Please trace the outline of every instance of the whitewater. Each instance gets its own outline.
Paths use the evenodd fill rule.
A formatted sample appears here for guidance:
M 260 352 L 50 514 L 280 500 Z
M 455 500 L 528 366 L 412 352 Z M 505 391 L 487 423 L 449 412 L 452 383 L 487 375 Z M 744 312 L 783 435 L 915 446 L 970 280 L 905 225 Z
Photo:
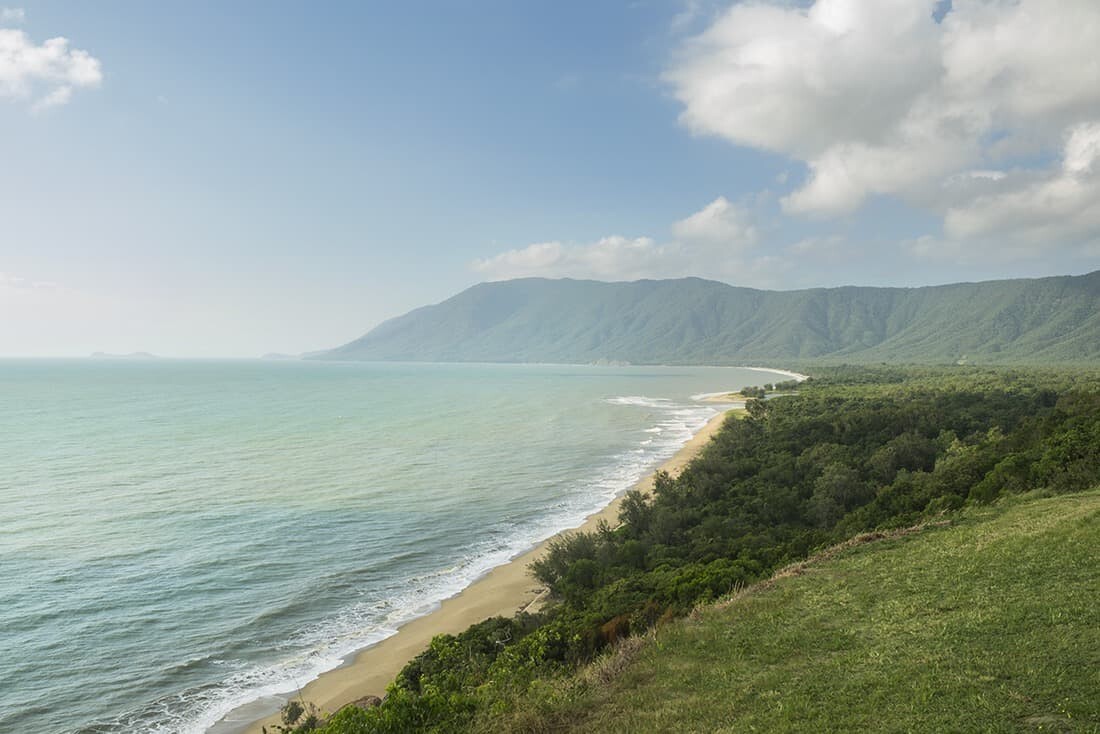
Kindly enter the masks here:
M 225 714 L 250 701 L 289 693 L 457 593 L 477 578 L 605 505 L 681 447 L 719 409 L 703 396 L 786 378 L 786 374 L 741 368 L 384 364 L 240 361 L 8 360 L 0 362 L 0 501 L 5 506 L 0 562 L 0 732 L 208 732 Z

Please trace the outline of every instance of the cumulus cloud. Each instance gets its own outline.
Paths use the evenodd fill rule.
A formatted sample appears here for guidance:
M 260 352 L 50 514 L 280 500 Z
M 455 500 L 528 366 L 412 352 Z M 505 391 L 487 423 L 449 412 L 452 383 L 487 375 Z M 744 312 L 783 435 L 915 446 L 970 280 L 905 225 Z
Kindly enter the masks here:
M 22 24 L 25 20 L 25 12 L 23 8 L 10 8 L 4 7 L 0 9 L 0 23 Z
M 590 278 L 605 280 L 626 280 L 688 276 L 728 277 L 740 273 L 761 259 L 751 253 L 759 241 L 751 212 L 744 206 L 720 197 L 701 210 L 672 224 L 672 241 L 660 243 L 649 237 L 630 238 L 618 235 L 605 237 L 591 243 L 569 244 L 556 241 L 537 243 L 473 262 L 473 270 L 492 280 L 532 276 Z
M 945 235 L 954 240 L 996 239 L 1006 254 L 1023 255 L 1062 243 L 1081 245 L 1090 249 L 1100 242 L 1100 123 L 1092 122 L 1074 126 L 1067 133 L 1060 166 L 1038 176 L 1025 173 L 995 179 L 999 186 L 948 209 L 945 218 Z
M 664 77 L 683 106 L 681 123 L 696 134 L 719 136 L 736 144 L 778 153 L 806 164 L 807 176 L 782 202 L 788 214 L 834 216 L 854 212 L 872 195 L 893 195 L 943 215 L 947 238 L 974 237 L 994 230 L 996 219 L 1012 207 L 1033 238 L 1100 235 L 1088 197 L 1093 194 L 1091 173 L 1073 167 L 1078 159 L 1093 165 L 1092 132 L 1100 119 L 1100 4 L 1093 0 L 1060 0 L 1055 8 L 1046 0 L 955 0 L 944 15 L 935 0 L 819 0 L 806 7 L 779 0 L 733 4 L 703 32 L 685 42 Z M 1067 215 L 1072 223 L 1058 226 L 1056 220 Z
M 903 116 L 911 101 L 936 75 L 929 67 L 936 55 L 936 38 L 925 25 L 915 4 L 906 0 L 868 0 L 864 2 L 824 0 L 807 9 L 757 3 L 735 4 L 707 30 L 687 43 L 676 64 L 666 74 L 684 108 L 681 121 L 695 132 L 719 135 L 739 143 L 793 155 L 805 159 L 824 152 L 837 140 L 874 140 Z
M 646 277 L 667 257 L 666 249 L 647 237 L 634 238 L 612 235 L 589 244 L 569 245 L 556 241 L 537 243 L 523 248 L 510 250 L 490 258 L 474 261 L 472 268 L 492 280 L 524 277 L 572 277 L 611 280 L 627 280 Z
M 737 251 L 754 245 L 757 240 L 757 232 L 749 212 L 742 206 L 731 203 L 724 197 L 719 197 L 701 210 L 673 224 L 672 232 L 677 241 L 688 247 L 699 249 L 719 248 L 733 254 Z
M 72 87 L 68 86 L 61 86 L 55 88 L 32 105 L 31 110 L 36 113 L 55 107 L 61 106 L 68 103 L 71 99 L 72 95 Z
M 68 39 L 59 36 L 36 45 L 24 31 L 0 28 L 0 98 L 30 101 L 32 111 L 37 112 L 68 103 L 75 89 L 99 87 L 103 78 L 101 62 L 86 51 L 70 47 Z

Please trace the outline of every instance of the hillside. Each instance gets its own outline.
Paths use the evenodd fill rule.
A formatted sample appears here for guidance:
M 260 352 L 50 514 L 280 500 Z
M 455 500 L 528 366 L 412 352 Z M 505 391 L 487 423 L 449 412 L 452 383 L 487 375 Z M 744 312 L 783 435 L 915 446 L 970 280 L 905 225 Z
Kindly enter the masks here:
M 834 558 L 811 562 L 743 592 L 612 653 L 545 698 L 516 706 L 525 713 L 506 722 L 491 718 L 483 730 L 608 732 L 733 731 L 1009 731 L 1094 732 L 1100 729 L 1100 587 L 1095 551 L 1100 545 L 1100 491 L 1036 500 L 1018 499 L 993 508 L 972 508 L 947 526 L 849 547 Z
M 440 634 L 401 670 L 376 707 L 345 706 L 317 727 L 294 726 L 294 734 L 402 734 L 406 732 L 667 731 L 932 731 L 1096 730 L 1100 687 L 1096 557 L 1100 512 L 1100 372 L 1080 369 L 1041 370 L 964 367 L 845 367 L 820 368 L 791 396 L 747 403 L 677 476 L 656 475 L 650 493 L 630 491 L 619 504 L 619 526 L 561 535 L 528 568 L 545 593 L 543 606 L 530 613 L 487 619 L 456 635 Z M 809 557 L 809 565 L 769 585 L 775 572 Z M 925 528 L 896 535 L 894 528 Z
M 362 337 L 330 351 L 311 354 L 309 358 L 337 360 L 456 361 L 585 363 L 603 360 L 636 363 L 740 363 L 779 360 L 789 363 L 800 361 L 945 363 L 963 360 L 986 363 L 1074 363 L 1100 359 L 1100 273 L 1086 275 L 907 288 L 850 287 L 793 291 L 770 291 L 742 288 L 696 278 L 609 283 L 593 281 L 528 279 L 479 284 L 439 304 L 427 306 L 381 324 Z

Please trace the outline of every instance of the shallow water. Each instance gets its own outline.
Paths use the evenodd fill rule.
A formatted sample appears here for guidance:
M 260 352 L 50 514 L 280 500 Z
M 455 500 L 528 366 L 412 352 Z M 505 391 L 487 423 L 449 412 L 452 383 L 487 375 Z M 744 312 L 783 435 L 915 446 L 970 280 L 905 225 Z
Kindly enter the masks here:
M 0 502 L 4 512 L 0 557 L 0 732 L 203 732 L 231 709 L 265 694 L 289 692 L 466 586 L 470 581 L 556 531 L 576 524 L 674 453 L 716 410 L 690 397 L 784 377 L 737 368 L 690 368 L 183 361 L 0 361 Z

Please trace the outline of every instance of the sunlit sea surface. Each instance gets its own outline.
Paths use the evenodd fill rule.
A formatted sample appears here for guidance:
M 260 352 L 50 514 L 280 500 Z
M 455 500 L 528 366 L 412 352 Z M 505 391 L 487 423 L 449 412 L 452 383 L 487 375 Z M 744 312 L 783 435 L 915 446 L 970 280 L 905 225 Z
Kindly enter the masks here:
M 405 621 L 425 613 L 487 571 L 561 529 L 575 525 L 675 452 L 717 409 L 692 397 L 785 378 L 774 373 L 728 368 L 363 364 L 246 361 L 0 360 L 0 732 L 204 732 L 233 708 L 262 696 L 293 691 L 352 652 L 388 636 Z

